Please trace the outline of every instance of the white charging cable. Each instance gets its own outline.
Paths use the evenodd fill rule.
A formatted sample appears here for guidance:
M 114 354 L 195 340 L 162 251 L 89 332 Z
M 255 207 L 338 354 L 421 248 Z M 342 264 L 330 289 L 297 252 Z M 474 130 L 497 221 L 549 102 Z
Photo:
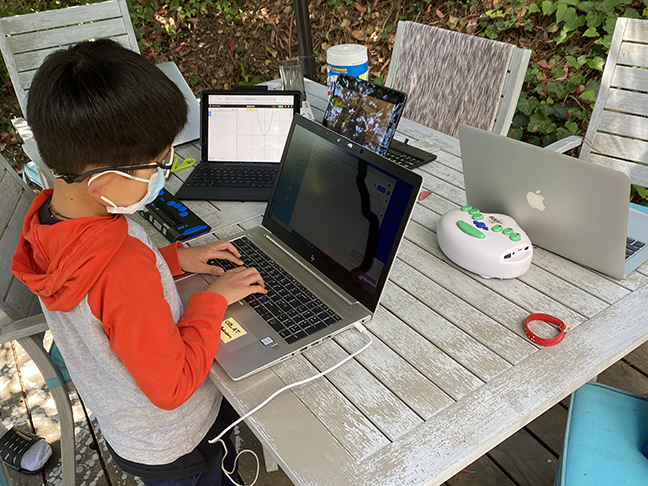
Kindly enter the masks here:
M 236 464 L 240 456 L 246 452 L 251 453 L 255 457 L 257 465 L 257 471 L 254 481 L 248 486 L 254 486 L 259 476 L 260 465 L 258 456 L 255 452 L 247 449 L 240 452 L 235 458 L 232 471 L 227 471 L 224 464 L 228 452 L 225 443 L 222 439 L 229 431 L 266 405 L 277 396 L 283 392 L 298 386 L 304 385 L 321 377 L 336 369 L 366 350 L 373 342 L 373 338 L 366 328 L 361 323 L 357 323 L 353 326 L 370 340 L 365 345 L 328 369 L 308 378 L 288 385 L 280 389 L 275 392 L 259 405 L 245 414 L 225 429 L 215 438 L 208 441 L 211 444 L 220 441 L 224 449 L 224 453 L 222 461 L 222 470 L 236 486 L 244 486 L 237 483 L 233 480 L 231 476 L 236 469 Z

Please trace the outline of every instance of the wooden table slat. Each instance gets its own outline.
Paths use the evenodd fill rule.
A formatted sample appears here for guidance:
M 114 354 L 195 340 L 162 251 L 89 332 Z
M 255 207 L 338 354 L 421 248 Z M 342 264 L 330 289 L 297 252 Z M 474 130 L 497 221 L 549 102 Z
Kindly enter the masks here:
M 399 398 L 356 361 L 351 360 L 327 375 L 327 379 L 339 390 L 379 429 L 392 441 L 397 439 L 415 428 L 423 421 Z M 319 371 L 328 369 L 348 356 L 347 352 L 334 341 L 329 340 L 316 347 L 312 348 L 304 353 L 307 359 L 316 366 Z M 357 339 L 356 350 L 365 345 L 366 339 L 363 335 L 363 339 Z
M 391 280 L 420 297 L 421 302 L 423 302 L 481 343 L 489 348 L 510 363 L 516 364 L 538 349 L 528 341 L 526 337 L 514 332 L 478 311 L 463 300 L 400 260 L 395 266 L 392 272 Z M 408 279 L 408 275 L 400 270 L 406 265 L 421 277 L 415 279 Z
M 481 386 L 483 382 L 446 354 L 427 340 L 421 340 L 418 334 L 403 322 L 381 306 L 372 320 L 367 323 L 368 329 L 377 336 L 393 350 L 430 380 L 439 388 L 455 400 L 460 399 Z
M 321 379 L 306 386 L 295 388 L 294 393 L 309 409 L 318 419 L 337 439 L 357 461 L 367 457 L 389 443 L 389 439 L 368 419 L 339 391 L 326 379 Z M 303 356 L 298 356 L 292 360 L 280 364 L 274 367 L 273 371 L 287 384 L 303 380 L 320 372 Z
M 510 367 L 510 364 L 471 336 L 455 326 L 415 298 L 393 283 L 389 283 L 385 290 L 382 303 L 385 307 L 449 356 L 453 358 L 468 370 L 484 381 L 488 381 Z M 421 285 L 415 290 L 420 290 Z

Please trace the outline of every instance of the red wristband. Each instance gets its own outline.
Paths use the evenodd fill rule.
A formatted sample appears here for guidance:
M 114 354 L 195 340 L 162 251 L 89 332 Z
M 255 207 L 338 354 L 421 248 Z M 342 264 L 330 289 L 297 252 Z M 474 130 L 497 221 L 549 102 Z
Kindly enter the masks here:
M 525 332 L 528 338 L 533 342 L 542 346 L 552 346 L 560 343 L 563 339 L 567 330 L 570 326 L 566 326 L 563 321 L 551 315 L 539 313 L 534 313 L 525 318 Z M 550 339 L 541 338 L 533 333 L 528 327 L 529 323 L 536 320 L 542 321 L 555 326 L 560 330 L 559 334 L 555 337 Z

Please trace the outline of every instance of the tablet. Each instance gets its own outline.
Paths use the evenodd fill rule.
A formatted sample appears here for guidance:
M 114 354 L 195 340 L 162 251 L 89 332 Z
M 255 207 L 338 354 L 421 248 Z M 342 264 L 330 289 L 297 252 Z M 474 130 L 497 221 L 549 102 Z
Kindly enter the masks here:
M 381 155 L 385 155 L 396 130 L 397 125 L 403 112 L 407 96 L 406 93 L 343 74 L 339 74 L 323 118 L 323 125 L 332 130 Z

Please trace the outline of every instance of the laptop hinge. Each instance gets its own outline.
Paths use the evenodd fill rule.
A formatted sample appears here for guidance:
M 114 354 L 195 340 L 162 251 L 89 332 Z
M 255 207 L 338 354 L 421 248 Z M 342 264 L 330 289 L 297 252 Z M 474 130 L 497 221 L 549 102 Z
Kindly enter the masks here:
M 276 240 L 269 234 L 263 235 L 274 244 L 278 248 L 291 258 L 303 268 L 310 273 L 325 285 L 333 292 L 339 296 L 343 301 L 349 305 L 353 305 L 357 303 L 357 301 L 348 299 L 348 297 L 341 293 L 326 280 L 313 271 L 310 267 L 306 265 L 285 249 L 282 244 Z

